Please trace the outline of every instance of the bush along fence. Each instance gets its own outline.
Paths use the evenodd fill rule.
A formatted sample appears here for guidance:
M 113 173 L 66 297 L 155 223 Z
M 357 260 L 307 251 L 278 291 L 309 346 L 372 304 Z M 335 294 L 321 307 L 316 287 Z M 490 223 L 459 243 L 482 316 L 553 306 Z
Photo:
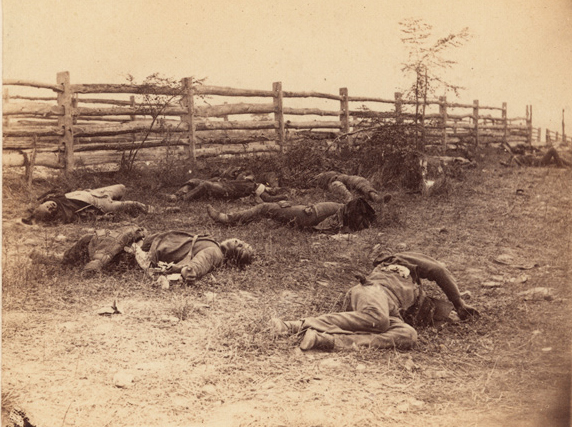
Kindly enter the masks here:
M 377 123 L 416 123 L 422 127 L 426 145 L 437 145 L 451 149 L 458 145 L 477 145 L 493 143 L 531 144 L 540 131 L 532 127 L 532 107 L 527 105 L 525 117 L 508 118 L 506 102 L 500 107 L 481 106 L 477 99 L 471 104 L 449 103 L 444 97 L 426 103 L 426 111 L 421 118 L 410 112 L 416 102 L 403 99 L 399 92 L 391 99 L 349 96 L 347 88 L 341 88 L 338 94 L 284 91 L 280 82 L 273 83 L 271 90 L 240 89 L 205 85 L 191 77 L 183 79 L 175 84 L 71 84 L 69 72 L 59 72 L 55 84 L 5 79 L 3 95 L 3 166 L 31 167 L 35 165 L 61 169 L 68 172 L 79 166 L 91 166 L 122 162 L 136 154 L 138 161 L 153 161 L 168 156 L 194 161 L 201 157 L 263 153 L 282 151 L 294 140 L 312 134 L 333 138 L 347 135 L 349 140 L 353 130 L 374 119 Z M 336 106 L 331 109 L 286 106 L 285 99 L 312 98 L 314 102 L 334 102 Z M 26 91 L 52 90 L 57 96 L 17 95 L 10 93 L 10 86 L 24 87 Z M 254 97 L 268 99 L 267 103 L 248 103 L 241 100 Z M 220 100 L 239 99 L 239 102 L 206 102 L 216 98 Z M 293 120 L 298 116 L 310 116 L 310 121 Z M 387 111 L 378 111 L 381 104 L 390 105 Z M 550 141 L 556 137 L 550 133 Z

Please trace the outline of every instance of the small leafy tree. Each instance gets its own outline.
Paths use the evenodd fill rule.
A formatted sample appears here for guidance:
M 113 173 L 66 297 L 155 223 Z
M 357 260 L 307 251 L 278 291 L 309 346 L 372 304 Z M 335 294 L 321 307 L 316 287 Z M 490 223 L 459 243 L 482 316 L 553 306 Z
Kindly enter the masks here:
M 166 113 L 167 108 L 180 105 L 183 92 L 181 81 L 173 78 L 162 76 L 158 73 L 153 73 L 145 78 L 141 84 L 138 84 L 141 95 L 137 96 L 136 104 L 139 108 L 140 114 L 151 119 L 149 126 L 142 132 L 141 136 L 134 141 L 129 151 L 124 152 L 121 160 L 120 169 L 126 172 L 132 172 L 138 152 L 149 142 L 151 134 L 160 135 L 160 145 L 169 147 L 179 142 L 182 134 L 174 131 L 181 125 L 181 122 L 176 123 L 168 121 Z M 131 84 L 137 84 L 133 76 L 128 74 L 127 79 Z M 202 84 L 205 79 L 193 80 L 193 84 Z
M 446 92 L 451 89 L 457 96 L 462 87 L 445 80 L 444 71 L 452 68 L 457 62 L 447 58 L 446 54 L 452 49 L 462 46 L 472 37 L 467 26 L 457 33 L 451 33 L 446 36 L 433 41 L 432 36 L 432 26 L 419 19 L 410 18 L 400 22 L 402 36 L 401 40 L 408 52 L 408 60 L 402 64 L 402 71 L 414 75 L 414 80 L 410 87 L 404 93 L 406 98 L 415 101 L 415 127 L 418 128 L 419 123 L 424 121 L 427 102 L 429 96 L 435 97 L 438 91 L 442 89 Z M 417 131 L 415 135 L 417 140 Z

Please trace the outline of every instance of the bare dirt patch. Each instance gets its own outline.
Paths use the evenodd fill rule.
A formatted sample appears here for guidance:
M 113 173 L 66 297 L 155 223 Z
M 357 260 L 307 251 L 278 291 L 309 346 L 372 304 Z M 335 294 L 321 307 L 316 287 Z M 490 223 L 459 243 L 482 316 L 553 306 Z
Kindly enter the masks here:
M 3 225 L 2 388 L 5 403 L 22 407 L 36 426 L 342 426 L 415 425 L 438 426 L 563 426 L 569 423 L 570 337 L 570 267 L 572 195 L 572 171 L 549 168 L 504 169 L 493 155 L 480 158 L 478 165 L 453 181 L 448 194 L 430 198 L 396 192 L 377 226 L 344 239 L 311 234 L 265 222 L 230 228 L 215 225 L 207 218 L 204 201 L 184 205 L 181 214 L 149 215 L 136 221 L 152 231 L 176 228 L 212 233 L 216 238 L 237 237 L 252 243 L 259 254 L 254 264 L 245 270 L 220 269 L 191 288 L 176 286 L 164 291 L 127 260 L 96 277 L 83 278 L 79 269 L 63 269 L 58 265 L 33 265 L 28 255 L 34 249 L 46 254 L 61 253 L 90 228 L 114 228 L 121 224 L 107 221 L 42 228 L 17 224 L 27 201 L 17 178 L 4 176 Z M 421 330 L 418 348 L 408 352 L 366 350 L 334 353 L 298 350 L 295 338 L 273 339 L 266 325 L 271 316 L 294 318 L 339 309 L 346 290 L 355 282 L 354 271 L 370 271 L 371 251 L 377 243 L 389 248 L 418 250 L 444 261 L 458 278 L 462 291 L 471 291 L 471 303 L 483 313 L 479 321 Z M 518 293 L 537 287 L 552 288 L 551 298 L 530 301 Z M 130 185 L 130 198 L 156 204 L 160 201 L 145 188 Z M 123 314 L 104 316 L 96 314 L 97 310 L 116 301 Z M 316 190 L 295 194 L 299 201 L 319 200 L 325 195 Z M 215 207 L 229 210 L 244 207 L 249 201 L 215 202 Z

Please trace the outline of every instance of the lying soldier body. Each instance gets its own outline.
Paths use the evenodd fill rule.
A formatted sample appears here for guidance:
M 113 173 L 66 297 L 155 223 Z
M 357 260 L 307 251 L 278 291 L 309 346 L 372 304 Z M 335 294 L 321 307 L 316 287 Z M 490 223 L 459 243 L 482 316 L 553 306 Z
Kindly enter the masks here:
M 216 222 L 230 225 L 247 223 L 266 218 L 272 219 L 280 223 L 332 233 L 358 231 L 369 227 L 376 219 L 375 211 L 363 198 L 357 198 L 345 204 L 333 202 L 323 202 L 310 205 L 293 205 L 289 202 L 284 201 L 273 203 L 263 203 L 246 210 L 227 214 L 216 211 L 211 205 L 207 206 L 208 215 Z
M 551 147 L 543 153 L 539 151 L 526 154 L 525 155 L 524 150 L 520 149 L 521 150 L 516 149 L 509 151 L 511 154 L 510 160 L 500 163 L 504 166 L 512 166 L 513 163 L 519 166 L 546 167 L 547 166 L 554 165 L 559 168 L 572 167 L 572 155 L 569 153 L 564 153 L 560 154 L 554 147 Z M 504 146 L 508 151 L 511 147 Z M 518 153 L 512 152 L 514 151 L 518 151 Z
M 84 273 L 93 273 L 100 272 L 106 267 L 124 251 L 135 255 L 137 263 L 145 270 L 162 265 L 167 267 L 160 272 L 168 274 L 180 273 L 182 278 L 188 283 L 192 283 L 226 262 L 241 267 L 251 263 L 254 257 L 254 250 L 250 245 L 238 239 L 227 239 L 219 243 L 207 235 L 195 234 L 183 231 L 171 231 L 156 233 L 149 235 L 146 230 L 136 225 L 131 225 L 114 230 L 100 229 L 82 236 L 73 246 L 66 250 L 61 258 L 61 263 L 69 265 L 83 265 Z M 32 258 L 39 256 L 35 253 Z M 53 258 L 48 261 L 53 263 Z
M 83 271 L 87 273 L 95 273 L 101 271 L 113 261 L 117 256 L 123 252 L 125 247 L 128 247 L 140 240 L 147 234 L 144 228 L 135 225 L 131 225 L 114 230 L 101 229 L 84 235 L 70 248 L 64 252 L 62 262 L 69 265 L 83 265 Z
M 216 268 L 220 267 L 226 262 L 241 267 L 251 263 L 254 257 L 254 250 L 249 244 L 234 238 L 225 240 L 219 243 L 208 235 L 198 234 L 174 230 L 150 235 L 144 238 L 140 246 L 141 250 L 147 254 L 147 265 L 151 267 L 161 265 L 168 265 L 164 272 L 168 274 L 180 273 L 184 281 L 191 284 Z
M 102 214 L 124 212 L 136 215 L 140 213 L 148 213 L 152 208 L 142 203 L 134 201 L 122 201 L 126 191 L 125 185 L 120 184 L 110 186 L 96 189 L 81 190 L 62 194 L 51 194 L 41 199 L 39 206 L 35 208 L 29 217 L 22 219 L 22 222 L 30 225 L 38 222 L 47 223 L 70 223 L 75 221 L 82 216 L 92 213 Z
M 182 200 L 187 201 L 201 198 L 220 199 L 236 199 L 245 197 L 254 196 L 258 203 L 284 200 L 288 197 L 284 195 L 277 195 L 277 189 L 246 179 L 235 180 L 219 179 L 207 180 L 195 178 L 186 182 L 176 193 L 169 196 L 169 200 L 173 201 Z
M 431 257 L 415 252 L 404 252 L 399 254 L 378 257 L 374 262 L 374 270 L 358 285 L 349 290 L 350 307 L 348 311 L 326 314 L 295 321 L 284 321 L 277 318 L 271 319 L 271 326 L 276 336 L 295 334 L 302 336 L 300 346 L 301 350 L 318 349 L 350 349 L 360 347 L 409 349 L 415 345 L 417 338 L 417 332 L 413 326 L 430 325 L 437 321 L 446 321 L 453 306 L 461 320 L 479 315 L 478 311 L 465 303 L 462 299 L 454 277 L 444 265 Z M 421 279 L 427 279 L 435 282 L 448 298 L 449 302 L 428 297 L 421 285 Z
M 313 180 L 319 187 L 330 191 L 340 197 L 346 203 L 353 199 L 352 191 L 357 192 L 359 196 L 363 197 L 370 202 L 383 202 L 387 203 L 391 197 L 390 195 L 382 196 L 372 185 L 368 180 L 360 176 L 343 174 L 335 171 L 329 171 L 318 174 Z

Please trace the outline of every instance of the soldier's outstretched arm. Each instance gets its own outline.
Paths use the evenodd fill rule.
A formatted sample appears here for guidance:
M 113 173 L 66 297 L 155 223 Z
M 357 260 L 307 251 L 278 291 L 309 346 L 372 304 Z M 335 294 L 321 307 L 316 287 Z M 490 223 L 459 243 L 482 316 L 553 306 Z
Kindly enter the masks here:
M 198 252 L 190 261 L 184 260 L 176 264 L 176 266 L 182 274 L 185 280 L 192 282 L 200 278 L 219 266 L 223 264 L 224 258 L 222 252 L 218 246 L 212 246 Z
M 395 256 L 402 259 L 411 264 L 416 266 L 419 278 L 434 281 L 441 289 L 453 304 L 460 318 L 464 320 L 469 317 L 479 315 L 478 311 L 474 308 L 466 304 L 461 297 L 459 289 L 455 279 L 451 272 L 442 263 L 431 257 L 424 254 L 414 252 L 398 253 Z

